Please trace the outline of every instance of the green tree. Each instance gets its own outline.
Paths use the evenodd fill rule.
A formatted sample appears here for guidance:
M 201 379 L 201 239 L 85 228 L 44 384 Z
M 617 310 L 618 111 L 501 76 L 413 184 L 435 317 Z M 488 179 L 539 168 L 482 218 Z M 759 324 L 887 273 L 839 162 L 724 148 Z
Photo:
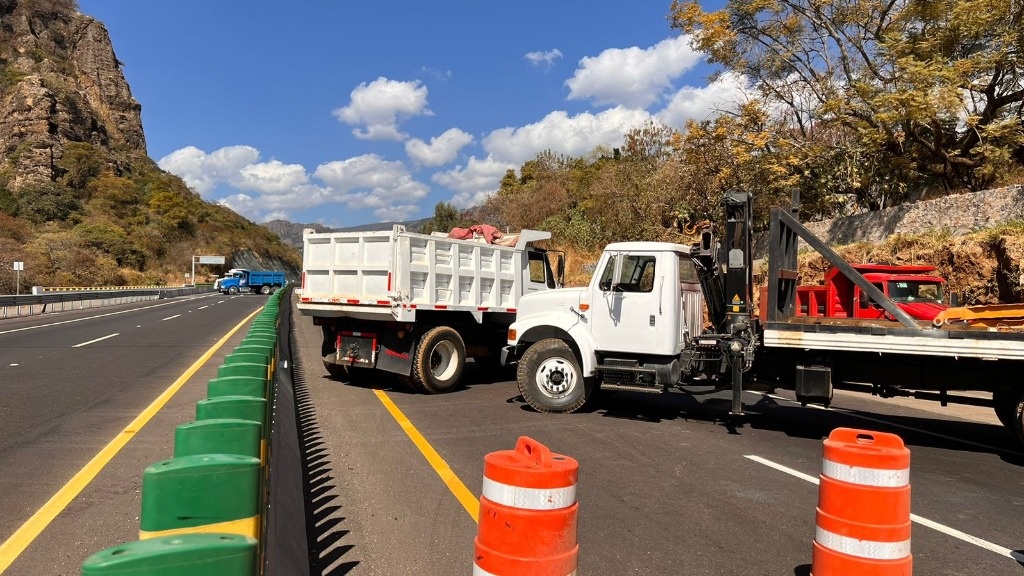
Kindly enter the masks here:
M 453 227 L 463 227 L 473 223 L 467 221 L 463 216 L 460 210 L 453 204 L 446 202 L 440 202 L 435 205 L 434 216 L 422 226 L 421 233 L 426 234 L 430 234 L 435 231 L 448 233 Z
M 75 190 L 85 191 L 87 182 L 101 174 L 107 165 L 107 158 L 103 150 L 90 144 L 82 142 L 69 142 L 65 145 L 63 155 L 58 165 L 63 173 L 60 179 L 61 183 Z
M 37 224 L 54 221 L 59 222 L 67 221 L 76 213 L 81 210 L 81 205 L 71 190 L 65 186 L 54 182 L 45 182 L 27 184 L 18 189 L 19 215 Z
M 817 168 L 836 168 L 829 178 L 845 180 L 845 186 L 862 206 L 877 208 L 909 198 L 938 182 L 948 189 L 984 187 L 1003 169 L 1020 157 L 1024 141 L 1021 116 L 1024 36 L 1020 33 L 1024 4 L 1002 0 L 945 0 L 897 2 L 886 0 L 730 0 L 724 9 L 706 13 L 695 0 L 674 0 L 671 9 L 672 26 L 693 35 L 695 48 L 709 54 L 710 60 L 750 80 L 784 116 L 788 131 L 782 135 L 794 149 L 809 143 L 814 147 L 841 144 L 853 160 L 853 169 L 837 164 Z M 903 189 L 890 187 L 895 182 L 905 183 Z M 800 177 L 811 177 L 794 166 Z

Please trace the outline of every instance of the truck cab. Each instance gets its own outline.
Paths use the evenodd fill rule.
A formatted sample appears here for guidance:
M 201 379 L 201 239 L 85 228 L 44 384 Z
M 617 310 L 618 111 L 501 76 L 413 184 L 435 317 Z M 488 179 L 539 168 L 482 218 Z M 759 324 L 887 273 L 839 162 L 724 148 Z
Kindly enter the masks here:
M 936 268 L 932 266 L 871 264 L 849 264 L 855 270 L 897 306 L 916 320 L 931 321 L 948 306 L 945 302 L 945 279 L 934 274 Z M 822 285 L 797 286 L 795 315 L 828 318 L 893 319 L 858 286 L 833 265 L 827 271 Z M 762 297 L 760 314 L 763 322 L 766 315 L 765 307 L 766 298 Z M 762 295 L 766 294 L 767 287 L 762 287 Z
M 612 388 L 660 391 L 679 382 L 683 369 L 683 359 L 691 341 L 702 332 L 704 301 L 690 246 L 659 242 L 619 242 L 607 246 L 588 287 L 552 290 L 523 296 L 515 322 L 510 326 L 505 358 L 519 357 L 520 382 L 524 377 L 537 384 L 537 389 L 524 394 L 535 408 L 539 405 L 543 411 L 562 412 L 578 409 L 596 385 Z

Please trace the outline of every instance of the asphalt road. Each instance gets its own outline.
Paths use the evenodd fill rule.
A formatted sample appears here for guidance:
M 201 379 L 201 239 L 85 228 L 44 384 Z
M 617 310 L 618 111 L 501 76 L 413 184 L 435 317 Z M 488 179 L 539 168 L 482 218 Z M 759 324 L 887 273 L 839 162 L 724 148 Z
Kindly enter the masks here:
M 475 498 L 480 496 L 484 455 L 513 448 L 519 435 L 528 436 L 579 462 L 579 573 L 592 576 L 634 574 L 711 575 L 809 575 L 818 487 L 795 473 L 816 479 L 821 470 L 822 440 L 837 426 L 897 433 L 911 450 L 912 512 L 921 518 L 913 527 L 914 573 L 930 575 L 1024 575 L 1024 453 L 986 411 L 953 407 L 940 410 L 925 401 L 891 402 L 854 394 L 838 394 L 832 410 L 804 408 L 780 395 L 744 393 L 750 416 L 742 427 L 727 425 L 728 398 L 722 394 L 695 398 L 680 394 L 605 393 L 585 411 L 568 415 L 537 414 L 524 404 L 510 375 L 468 370 L 468 386 L 451 394 L 435 396 L 412 394 L 399 389 L 350 386 L 329 379 L 319 360 L 319 331 L 306 316 L 294 316 L 299 366 L 315 412 L 317 462 L 310 477 L 316 482 L 320 545 L 318 574 L 443 575 L 471 573 L 477 524 L 381 400 L 389 398 Z
M 267 299 L 260 296 L 231 297 L 209 294 L 0 321 L 0 572 L 13 576 L 77 575 L 85 558 L 102 549 L 138 538 L 139 494 L 143 468 L 172 455 L 174 427 L 195 419 L 195 402 L 206 396 L 206 382 L 215 376 L 224 356 L 246 335 L 244 325 L 189 376 L 190 368 L 239 323 L 261 308 Z M 126 434 L 132 438 L 109 462 L 93 464 L 94 477 L 51 519 L 32 517 L 156 399 L 180 378 L 184 385 L 144 427 Z M 29 542 L 5 572 L 3 566 L 17 547 L 12 544 L 23 537 Z

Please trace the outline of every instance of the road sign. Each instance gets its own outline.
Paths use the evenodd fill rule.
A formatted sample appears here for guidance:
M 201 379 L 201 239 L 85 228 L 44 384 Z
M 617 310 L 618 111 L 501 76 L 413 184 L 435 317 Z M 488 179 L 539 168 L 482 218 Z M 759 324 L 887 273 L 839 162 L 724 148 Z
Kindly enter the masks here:
M 23 271 L 24 269 L 24 262 L 19 261 L 15 261 L 14 263 L 13 261 L 13 270 L 16 271 Z
M 197 263 L 202 264 L 217 264 L 221 265 L 225 264 L 226 259 L 225 256 L 197 256 Z

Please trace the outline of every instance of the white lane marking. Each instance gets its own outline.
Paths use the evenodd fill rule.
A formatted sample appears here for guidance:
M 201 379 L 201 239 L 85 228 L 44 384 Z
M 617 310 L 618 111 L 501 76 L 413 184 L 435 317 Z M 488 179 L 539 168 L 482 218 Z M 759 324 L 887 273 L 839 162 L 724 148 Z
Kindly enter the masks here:
M 177 314 L 163 319 L 161 320 L 164 321 L 176 318 L 181 316 L 181 314 Z
M 15 367 L 20 365 L 17 363 L 12 363 L 8 365 L 10 366 L 8 367 Z
M 912 513 L 910 516 L 912 521 L 960 540 L 969 543 L 1019 562 L 1024 560 L 1024 556 L 1015 551 L 995 544 Z M 755 455 L 745 455 L 744 457 L 774 469 L 817 485 L 819 484 L 819 479 Z
M 875 418 L 845 409 L 833 407 L 829 408 L 809 403 L 806 407 L 827 411 L 835 412 L 868 421 L 898 428 L 912 431 L 984 449 L 990 451 L 1017 456 L 1024 456 L 1024 453 L 992 446 L 956 437 L 896 423 L 886 420 Z M 774 399 L 781 400 L 795 404 L 799 404 L 793 400 L 773 394 L 763 393 L 763 395 Z
M 109 335 L 92 340 L 71 346 L 74 348 L 82 347 L 87 345 L 111 338 L 119 335 L 119 333 L 114 333 Z
M 198 310 L 201 310 L 206 308 L 209 306 L 201 306 L 203 307 L 199 307 Z
M 138 311 L 165 306 L 189 301 L 193 299 L 202 298 L 207 296 L 199 296 L 195 297 L 189 297 L 182 300 L 174 301 L 148 306 L 113 312 L 86 317 L 39 325 L 25 327 L 3 331 L 0 331 L 0 335 L 60 325 L 77 322 Z

